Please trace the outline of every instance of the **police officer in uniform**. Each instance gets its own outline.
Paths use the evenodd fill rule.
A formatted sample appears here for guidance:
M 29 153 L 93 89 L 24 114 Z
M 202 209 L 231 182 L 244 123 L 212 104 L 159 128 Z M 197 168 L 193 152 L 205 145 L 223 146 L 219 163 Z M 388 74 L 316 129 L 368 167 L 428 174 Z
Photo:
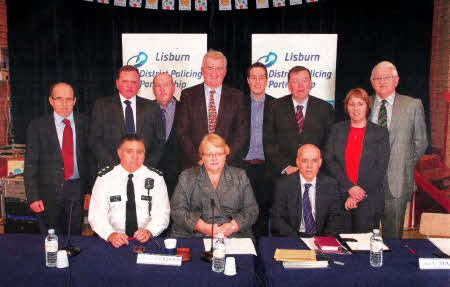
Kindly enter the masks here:
M 133 237 L 140 242 L 144 242 L 162 233 L 168 227 L 170 216 L 170 208 L 166 185 L 161 173 L 157 170 L 143 165 L 145 157 L 145 147 L 142 139 L 133 133 L 122 137 L 117 152 L 120 159 L 120 164 L 114 167 L 107 167 L 100 172 L 93 188 L 89 211 L 89 222 L 93 230 L 102 238 L 110 242 L 116 248 L 128 243 L 128 238 Z

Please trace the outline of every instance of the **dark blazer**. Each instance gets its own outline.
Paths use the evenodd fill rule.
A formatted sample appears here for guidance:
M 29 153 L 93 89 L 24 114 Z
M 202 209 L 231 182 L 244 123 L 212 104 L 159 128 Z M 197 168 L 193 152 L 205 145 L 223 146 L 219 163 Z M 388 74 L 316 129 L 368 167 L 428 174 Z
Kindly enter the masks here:
M 164 145 L 162 155 L 159 163 L 157 168 L 163 172 L 166 183 L 168 190 L 169 197 L 172 195 L 178 180 L 179 173 L 181 172 L 182 167 L 182 163 L 181 159 L 183 154 L 180 146 L 178 143 L 176 136 L 176 118 L 178 113 L 179 103 L 180 102 L 176 101 L 175 112 L 173 124 L 168 138 Z
M 252 95 L 248 94 L 249 95 L 244 97 L 244 104 L 246 107 L 247 112 L 248 110 L 248 120 L 249 124 L 248 127 L 248 131 L 249 137 L 248 144 L 244 150 L 242 160 L 247 155 L 250 147 L 251 129 L 251 96 Z M 275 98 L 267 94 L 265 94 L 264 111 L 264 115 L 269 109 L 268 110 L 268 105 L 275 100 Z M 263 125 L 264 127 L 264 122 Z
M 367 200 L 371 209 L 383 210 L 384 206 L 384 193 L 382 189 L 386 174 L 390 154 L 389 137 L 387 129 L 368 121 L 365 130 L 358 172 L 357 185 L 366 191 L 368 196 Z M 339 182 L 341 192 L 345 201 L 349 197 L 348 190 L 355 185 L 347 176 L 346 172 L 345 157 L 345 150 L 350 127 L 350 121 L 338 122 L 331 128 L 325 149 L 324 156 L 329 173 Z
M 53 114 L 32 120 L 27 130 L 24 177 L 25 189 L 27 200 L 29 204 L 42 199 L 47 212 L 57 212 L 54 208 L 57 200 L 61 199 L 63 195 L 64 173 L 64 166 Z M 76 143 L 77 164 L 81 182 L 82 194 L 90 193 L 89 167 L 88 142 L 88 117 L 74 112 Z
M 296 172 L 289 175 L 282 177 L 275 183 L 274 194 L 274 203 L 271 212 L 271 228 L 273 235 L 293 237 L 297 238 L 302 216 L 302 201 L 299 172 Z M 341 195 L 338 191 L 338 186 L 335 180 L 326 176 L 318 176 L 316 181 L 315 216 L 315 220 L 317 235 L 330 235 L 348 231 L 347 225 L 348 221 L 343 208 L 343 203 Z
M 205 101 L 204 83 L 182 90 L 178 112 L 176 134 L 184 153 L 184 168 L 197 166 L 199 160 L 198 149 L 200 142 L 204 135 L 208 133 L 207 105 Z M 249 121 L 247 107 L 244 103 L 244 96 L 241 91 L 222 84 L 222 89 L 216 128 L 214 132 L 223 137 L 230 148 L 230 154 L 227 158 L 230 163 L 238 162 L 242 158 L 249 141 Z
M 272 172 L 279 175 L 288 165 L 296 166 L 295 162 L 298 148 L 302 145 L 308 143 L 314 144 L 322 150 L 329 130 L 334 121 L 334 111 L 332 105 L 325 101 L 309 95 L 306 113 L 304 119 L 303 129 L 301 134 L 298 133 L 298 126 L 293 103 L 292 96 L 288 95 L 274 101 L 267 107 L 268 111 L 264 113 L 263 141 L 264 151 Z
M 104 167 L 108 165 L 113 166 L 117 165 L 120 161 L 117 152 L 120 138 L 125 135 L 125 123 L 123 110 L 119 95 L 117 94 L 113 96 L 101 98 L 97 100 L 93 108 L 89 136 L 89 144 L 97 160 L 98 168 Z M 136 96 L 136 133 L 143 138 L 146 150 L 145 159 L 145 164 L 153 166 L 157 166 L 161 157 L 165 140 L 162 129 L 161 111 L 158 104 L 147 99 Z

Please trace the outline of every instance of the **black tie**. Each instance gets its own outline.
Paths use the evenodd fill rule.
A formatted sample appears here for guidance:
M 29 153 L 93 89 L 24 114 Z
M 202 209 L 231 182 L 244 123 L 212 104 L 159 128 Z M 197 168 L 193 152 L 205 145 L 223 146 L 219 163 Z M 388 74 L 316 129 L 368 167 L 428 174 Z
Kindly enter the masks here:
M 125 100 L 124 103 L 126 104 L 125 113 L 125 128 L 126 134 L 134 134 L 135 132 L 135 127 L 134 122 L 133 111 L 131 107 L 131 103 L 129 100 Z
M 162 120 L 163 134 L 165 138 L 167 138 L 166 129 L 166 111 L 165 109 L 161 109 Z
M 135 232 L 138 228 L 137 221 L 136 209 L 135 198 L 134 189 L 134 185 L 132 180 L 133 174 L 129 174 L 128 176 L 127 189 L 127 199 L 128 197 L 126 204 L 126 224 L 125 222 L 126 233 L 129 237 L 133 237 Z

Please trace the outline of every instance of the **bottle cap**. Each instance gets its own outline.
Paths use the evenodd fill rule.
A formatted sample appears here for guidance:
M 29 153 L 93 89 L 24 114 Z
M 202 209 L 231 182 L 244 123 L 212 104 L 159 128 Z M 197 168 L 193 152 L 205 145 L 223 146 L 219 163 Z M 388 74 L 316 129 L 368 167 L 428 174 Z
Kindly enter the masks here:
M 53 229 L 49 229 L 48 232 L 48 234 L 54 234 L 55 232 L 55 230 Z
M 219 233 L 218 236 L 218 238 L 223 239 L 224 237 L 223 233 Z

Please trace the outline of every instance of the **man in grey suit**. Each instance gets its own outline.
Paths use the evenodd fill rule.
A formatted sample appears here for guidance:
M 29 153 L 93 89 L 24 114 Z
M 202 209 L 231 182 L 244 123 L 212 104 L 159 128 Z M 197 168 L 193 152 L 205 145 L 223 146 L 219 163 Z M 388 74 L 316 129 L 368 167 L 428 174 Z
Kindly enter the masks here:
M 390 238 L 401 238 L 402 236 L 406 204 L 409 198 L 410 193 L 414 191 L 414 167 L 426 150 L 428 143 L 426 132 L 426 127 L 424 117 L 424 109 L 420 100 L 396 93 L 395 89 L 399 81 L 399 77 L 395 66 L 391 62 L 383 61 L 378 64 L 373 68 L 371 78 L 371 83 L 377 95 L 371 97 L 372 108 L 373 107 L 370 117 L 371 121 L 383 126 L 387 126 L 389 132 L 390 146 L 391 151 L 387 174 L 387 181 L 384 186 L 385 198 L 385 209 L 382 224 L 383 237 Z

